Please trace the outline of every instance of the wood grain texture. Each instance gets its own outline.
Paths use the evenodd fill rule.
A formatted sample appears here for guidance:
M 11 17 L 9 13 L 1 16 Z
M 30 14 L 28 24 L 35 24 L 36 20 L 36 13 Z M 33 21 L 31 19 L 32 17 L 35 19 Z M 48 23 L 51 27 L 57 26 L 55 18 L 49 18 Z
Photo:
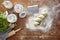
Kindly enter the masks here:
M 53 28 L 48 32 L 47 33 L 44 33 L 38 30 L 37 31 L 31 31 L 28 29 L 25 28 L 26 27 L 25 25 L 27 20 L 28 19 L 29 15 L 27 15 L 24 19 L 21 19 L 18 14 L 14 12 L 14 14 L 16 14 L 18 18 L 17 22 L 16 22 L 16 27 L 14 28 L 14 30 L 18 29 L 18 28 L 22 28 L 22 30 L 18 32 L 18 31 L 16 35 L 12 36 L 11 37 L 7 38 L 7 40 L 60 40 L 60 31 L 59 30 L 60 30 L 60 20 L 59 21 L 60 17 L 59 17 L 60 16 L 58 12 L 57 15 L 54 16 L 53 26 L 52 24 Z M 57 1 L 56 0 L 41 0 L 41 1 L 40 0 L 36 2 L 32 0 L 32 2 L 28 0 L 10 0 L 14 4 L 14 3 L 19 3 L 22 4 L 25 7 L 29 6 L 30 5 L 38 4 L 40 7 L 41 5 L 47 5 L 49 6 L 52 7 L 53 5 L 56 5 L 56 3 L 58 3 L 59 2 L 59 0 Z M 0 11 L 4 12 L 4 11 L 6 11 L 7 9 L 3 7 L 1 7 L 2 5 L 0 5 Z M 41 36 L 45 35 L 44 36 L 46 35 L 51 37 L 44 37 L 43 38 Z M 52 3 L 49 3 L 49 1 Z M 0 0 L 1 1 L 1 0 Z M 58 16 L 57 16 L 58 15 Z

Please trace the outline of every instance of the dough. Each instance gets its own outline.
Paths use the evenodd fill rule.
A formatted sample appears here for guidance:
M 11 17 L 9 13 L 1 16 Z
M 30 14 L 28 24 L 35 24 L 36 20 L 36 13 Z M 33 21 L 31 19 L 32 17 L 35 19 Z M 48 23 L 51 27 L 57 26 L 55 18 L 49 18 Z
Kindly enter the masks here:
M 35 18 L 34 21 L 39 22 L 41 22 L 43 20 L 39 18 Z
M 39 25 L 39 22 L 34 22 L 34 24 L 35 26 Z
M 45 18 L 45 16 L 41 14 L 41 15 L 37 17 L 41 19 Z
M 40 15 L 47 16 L 47 13 L 46 12 L 42 12 L 42 14 Z

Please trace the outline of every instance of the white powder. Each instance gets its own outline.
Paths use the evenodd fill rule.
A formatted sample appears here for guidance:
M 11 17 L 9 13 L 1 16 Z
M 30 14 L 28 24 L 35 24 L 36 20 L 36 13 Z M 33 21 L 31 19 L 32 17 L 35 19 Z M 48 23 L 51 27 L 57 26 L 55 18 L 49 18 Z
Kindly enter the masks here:
M 52 7 L 52 10 L 55 12 L 53 13 L 57 13 L 60 12 L 60 3 Z
M 46 7 L 41 7 L 40 10 L 40 12 L 44 12 L 42 11 L 46 10 L 48 16 L 43 20 L 39 26 L 35 26 L 34 24 L 34 20 L 39 14 L 40 16 L 40 13 L 36 14 L 32 15 L 34 16 L 29 17 L 27 23 L 26 24 L 26 28 L 27 28 L 34 31 L 36 30 L 40 30 L 44 32 L 46 32 L 50 30 L 51 28 L 52 23 L 53 19 L 52 19 L 50 14 L 52 14 L 51 10 L 49 13 L 49 8 L 45 6 Z M 44 10 L 44 8 L 45 8 L 45 9 Z

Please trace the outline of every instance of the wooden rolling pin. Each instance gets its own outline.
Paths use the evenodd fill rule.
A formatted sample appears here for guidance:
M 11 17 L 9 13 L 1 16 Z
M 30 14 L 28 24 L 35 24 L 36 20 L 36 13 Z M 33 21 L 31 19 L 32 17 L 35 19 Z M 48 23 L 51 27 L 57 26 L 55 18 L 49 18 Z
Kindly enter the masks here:
M 17 32 L 21 30 L 21 28 L 20 28 L 16 30 L 11 30 L 13 31 L 9 32 L 7 37 L 9 37 L 15 35 L 16 33 Z

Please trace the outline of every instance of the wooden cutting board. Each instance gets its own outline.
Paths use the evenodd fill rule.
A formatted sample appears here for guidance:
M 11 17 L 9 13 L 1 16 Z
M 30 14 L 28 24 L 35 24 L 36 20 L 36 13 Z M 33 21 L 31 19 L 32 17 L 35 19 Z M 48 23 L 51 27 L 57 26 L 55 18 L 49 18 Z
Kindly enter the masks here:
M 18 32 L 18 31 L 17 34 L 8 38 L 7 38 L 7 40 L 59 40 L 60 39 L 60 31 L 59 30 L 60 30 L 60 23 L 59 22 L 60 22 L 59 20 L 59 15 L 58 16 L 55 16 L 54 21 L 53 21 L 53 29 L 52 28 L 50 32 L 44 33 L 38 30 L 38 31 L 30 31 L 30 30 L 26 29 L 25 23 L 26 24 L 26 22 L 29 16 L 28 15 L 24 19 L 21 19 L 21 18 L 20 19 L 18 14 L 14 12 L 14 14 L 16 14 L 18 18 L 17 22 L 16 22 L 16 27 L 14 28 L 14 31 L 15 29 L 22 28 L 22 30 Z M 29 6 L 29 5 L 35 5 L 35 4 L 38 4 L 40 6 L 40 5 L 47 5 L 51 7 L 57 2 L 58 4 L 59 0 L 56 1 L 56 0 L 50 0 L 51 3 L 49 3 L 49 1 L 46 0 L 39 0 L 36 2 L 32 0 L 31 2 L 30 0 L 10 0 L 14 4 L 14 3 L 19 3 L 22 4 L 25 7 Z M 2 5 L 0 5 L 0 11 L 2 11 L 2 12 L 6 11 L 7 9 L 3 7 Z M 47 35 L 51 37 L 40 37 L 41 35 Z M 1 2 L 2 0 L 0 0 Z M 58 1 L 58 2 L 57 1 Z M 1 6 L 2 6 L 2 7 Z M 9 11 L 9 10 L 8 10 Z

